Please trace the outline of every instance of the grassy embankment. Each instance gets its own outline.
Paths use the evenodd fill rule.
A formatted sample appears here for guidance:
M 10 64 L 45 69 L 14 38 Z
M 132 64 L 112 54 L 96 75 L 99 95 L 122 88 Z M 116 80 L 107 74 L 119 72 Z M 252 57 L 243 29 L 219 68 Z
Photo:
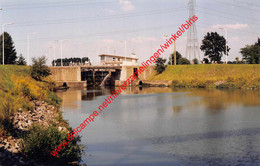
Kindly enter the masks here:
M 247 64 L 237 65 L 222 65 L 204 64 L 202 65 L 187 65 L 167 66 L 166 70 L 161 74 L 150 77 L 149 81 L 172 81 L 172 86 L 177 87 L 193 87 L 214 88 L 242 88 L 240 89 L 249 88 L 253 88 L 260 89 L 260 65 L 251 65 Z
M 19 108 L 23 111 L 28 111 L 33 109 L 30 100 L 39 100 L 44 101 L 57 107 L 59 107 L 60 100 L 52 91 L 51 93 L 51 88 L 52 84 L 45 82 L 39 82 L 35 80 L 30 77 L 30 68 L 26 66 L 22 66 L 6 65 L 4 66 L 0 65 L 0 105 L 0 135 L 4 135 L 8 133 L 12 126 L 12 124 L 8 124 L 11 119 L 10 119 L 17 111 Z
M 68 132 L 72 130 L 67 123 L 63 118 L 59 108 L 61 101 L 56 95 L 56 94 L 52 92 L 54 85 L 50 80 L 46 79 L 40 82 L 33 79 L 30 75 L 30 68 L 26 66 L 0 65 L 0 137 L 5 137 L 12 136 L 25 141 L 21 145 L 22 149 L 21 149 L 25 156 L 30 156 L 30 158 L 41 161 L 46 162 L 50 161 L 52 163 L 66 162 L 73 161 L 79 159 L 79 148 L 77 144 L 78 139 L 74 139 L 76 140 L 66 148 L 62 150 L 61 156 L 55 157 L 51 156 L 49 153 L 67 137 L 67 133 L 63 131 L 59 131 L 58 128 L 60 126 L 67 128 Z M 23 112 L 34 111 L 32 100 L 45 101 L 46 103 L 55 107 L 54 111 L 56 116 L 53 124 L 49 124 L 49 126 L 37 125 L 33 125 L 29 130 L 26 135 L 17 133 L 17 130 L 14 126 L 13 117 L 17 112 L 19 110 Z

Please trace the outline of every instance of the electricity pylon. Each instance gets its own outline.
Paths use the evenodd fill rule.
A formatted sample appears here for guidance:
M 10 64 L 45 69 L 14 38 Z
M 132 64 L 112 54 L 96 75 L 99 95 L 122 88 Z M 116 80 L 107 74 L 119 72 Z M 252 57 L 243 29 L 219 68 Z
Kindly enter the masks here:
M 198 42 L 196 26 L 196 22 L 195 22 L 189 27 L 188 32 L 187 38 L 186 53 L 186 58 L 189 58 L 187 59 L 192 60 L 194 58 L 198 58 L 200 62 L 199 46 Z M 187 20 L 193 19 L 191 18 L 195 15 L 195 11 L 194 7 L 196 2 L 196 0 L 189 0 L 188 4 L 189 14 L 189 19 Z

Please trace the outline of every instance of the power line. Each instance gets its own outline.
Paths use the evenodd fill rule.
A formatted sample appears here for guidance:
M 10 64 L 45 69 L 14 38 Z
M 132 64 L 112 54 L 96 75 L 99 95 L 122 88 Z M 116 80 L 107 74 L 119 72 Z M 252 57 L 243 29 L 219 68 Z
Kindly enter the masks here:
M 221 16 L 220 13 L 216 13 L 218 14 L 214 14 L 215 17 L 216 15 L 221 17 L 224 18 L 232 20 L 237 20 L 241 21 L 241 19 L 237 19 L 232 17 L 228 17 L 225 15 L 226 16 Z M 209 13 L 213 11 L 211 11 L 207 12 L 207 11 L 196 10 L 200 13 L 204 13 L 208 15 L 209 14 L 213 15 L 212 14 L 213 13 Z M 250 22 L 252 24 L 256 25 L 260 25 L 259 23 L 248 21 L 250 20 L 246 20 L 246 22 Z
M 71 39 L 87 37 L 96 37 L 110 35 L 115 35 L 124 33 L 133 33 L 137 32 L 146 31 L 154 30 L 164 28 L 171 28 L 173 26 L 179 26 L 176 24 L 170 24 L 172 25 L 157 26 L 159 27 L 146 28 L 136 29 L 131 31 L 125 30 L 117 31 L 113 31 L 101 33 L 85 34 L 76 35 L 64 36 L 57 36 L 49 37 L 35 38 L 30 40 L 47 40 L 54 39 L 52 40 L 59 38 Z M 244 30 L 233 30 L 229 32 L 232 33 L 243 34 L 254 34 L 256 35 L 260 33 L 246 31 Z M 201 25 L 201 23 L 204 27 L 208 27 L 211 26 L 207 23 L 209 22 L 203 23 L 201 19 L 199 22 L 200 27 Z M 28 40 L 26 39 L 22 39 L 18 40 L 15 40 L 19 42 L 20 42 Z
M 71 2 L 63 2 L 47 3 L 42 3 L 26 4 L 22 3 L 13 5 L 2 5 L 3 8 L 10 10 L 25 9 L 29 9 L 34 8 L 32 9 L 39 8 L 45 8 L 56 7 L 73 6 L 77 6 L 93 4 L 106 3 L 112 3 L 117 1 L 115 0 L 111 0 L 113 1 L 83 1 Z
M 125 33 L 133 33 L 143 31 L 153 30 L 165 28 L 171 28 L 172 30 L 172 26 L 176 26 L 179 24 L 169 24 L 171 25 L 157 26 L 159 27 L 145 28 L 137 29 L 129 31 L 130 30 L 113 31 L 100 33 L 86 34 L 75 35 L 65 36 L 59 36 L 49 37 L 45 37 L 30 39 L 33 40 L 44 40 L 49 39 L 47 40 L 53 39 L 53 40 L 58 38 L 69 39 L 79 38 L 86 37 L 96 37 L 108 35 L 115 35 Z M 20 40 L 15 40 L 19 42 L 20 41 L 25 41 L 28 39 L 18 39 Z
M 154 14 L 171 13 L 173 12 L 185 10 L 185 8 L 169 8 L 167 9 L 153 10 L 145 12 L 138 12 L 130 14 L 124 14 L 108 16 L 104 16 L 101 18 L 92 17 L 73 19 L 69 19 L 45 21 L 29 22 L 18 22 L 13 26 L 12 27 L 28 26 L 37 25 L 43 25 L 58 24 L 62 24 L 78 22 L 96 21 L 104 20 L 119 19 L 123 18 L 136 17 L 150 15 Z
M 213 0 L 213 1 L 223 4 L 227 4 L 227 5 L 236 7 L 240 8 L 249 9 L 250 11 L 255 10 L 260 10 L 258 9 L 249 8 L 247 7 L 238 5 L 234 3 L 229 3 L 225 1 L 226 2 L 224 2 L 217 0 Z
M 218 14 L 223 14 L 221 13 L 226 14 L 229 16 L 233 16 L 236 17 L 240 19 L 242 18 L 248 20 L 246 21 L 251 20 L 258 22 L 260 21 L 260 20 L 254 19 L 251 18 L 253 17 L 245 17 L 244 15 L 240 16 L 242 15 L 236 15 L 232 13 L 228 12 L 224 12 L 219 10 L 210 9 L 199 7 L 197 8 L 211 12 L 214 12 Z

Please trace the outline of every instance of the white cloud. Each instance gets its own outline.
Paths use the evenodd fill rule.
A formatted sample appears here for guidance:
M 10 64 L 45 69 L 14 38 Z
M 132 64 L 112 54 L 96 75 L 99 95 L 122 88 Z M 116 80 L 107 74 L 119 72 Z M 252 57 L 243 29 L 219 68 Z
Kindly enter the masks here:
M 131 11 L 135 9 L 135 6 L 133 6 L 132 2 L 128 0 L 119 0 L 119 2 L 121 5 L 121 9 L 124 11 Z
M 216 25 L 212 25 L 211 28 L 216 29 L 223 27 L 229 29 L 238 29 L 239 30 L 248 28 L 248 24 L 228 24 L 222 25 L 218 24 Z

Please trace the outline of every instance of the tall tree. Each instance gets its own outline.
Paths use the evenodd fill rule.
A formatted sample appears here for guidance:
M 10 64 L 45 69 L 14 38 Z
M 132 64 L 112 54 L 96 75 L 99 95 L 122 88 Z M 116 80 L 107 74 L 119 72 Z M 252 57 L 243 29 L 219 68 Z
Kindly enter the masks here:
M 203 41 L 202 39 L 202 44 L 200 48 L 204 53 L 204 56 L 210 57 L 209 58 L 211 62 L 214 61 L 220 62 L 223 55 L 224 54 L 226 54 L 226 39 L 222 36 L 221 36 L 216 32 L 208 32 L 206 36 L 205 34 Z M 228 46 L 227 52 L 229 52 L 230 48 Z
M 17 54 L 15 48 L 14 43 L 11 36 L 8 34 L 10 33 L 4 32 L 4 60 L 5 64 L 15 64 L 16 61 L 15 61 L 17 57 L 16 54 Z M 2 54 L 2 49 L 3 51 L 2 44 L 2 37 L 3 33 L 0 37 L 0 45 L 1 43 L 0 49 L 1 47 L 0 52 L 0 57 L 1 65 L 3 61 L 2 60 L 3 55 Z
M 243 58 L 247 63 L 252 64 L 260 64 L 260 38 L 258 38 L 258 40 L 255 44 L 251 45 L 247 45 L 243 48 L 239 49 L 241 50 L 240 53 L 242 54 Z

